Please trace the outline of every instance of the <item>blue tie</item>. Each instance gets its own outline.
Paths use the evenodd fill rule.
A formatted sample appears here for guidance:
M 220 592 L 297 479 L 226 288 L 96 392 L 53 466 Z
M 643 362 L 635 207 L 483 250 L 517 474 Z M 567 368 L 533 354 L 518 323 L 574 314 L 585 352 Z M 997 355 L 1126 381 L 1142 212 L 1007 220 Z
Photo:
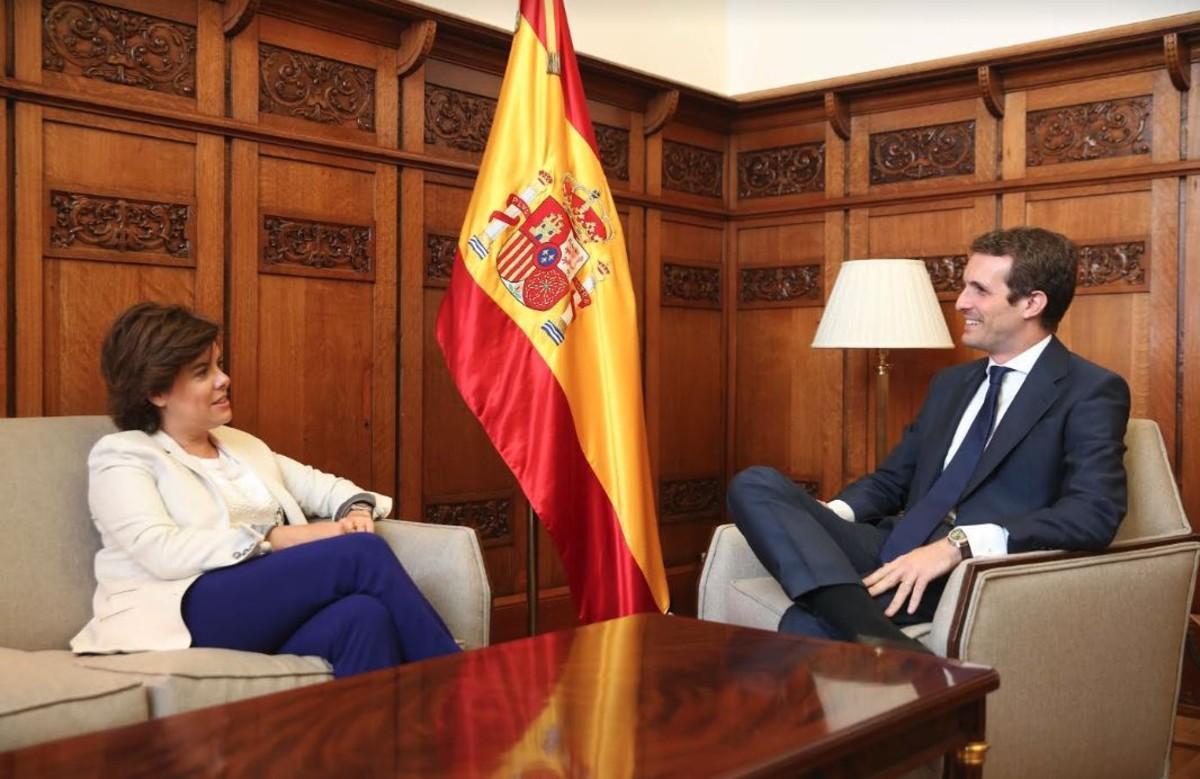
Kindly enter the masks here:
M 994 365 L 989 370 L 989 384 L 983 404 L 954 456 L 927 493 L 907 512 L 901 517 L 881 547 L 881 560 L 886 563 L 924 544 L 936 528 L 956 505 L 963 493 L 984 451 L 995 421 L 999 392 L 1005 375 L 1011 368 Z

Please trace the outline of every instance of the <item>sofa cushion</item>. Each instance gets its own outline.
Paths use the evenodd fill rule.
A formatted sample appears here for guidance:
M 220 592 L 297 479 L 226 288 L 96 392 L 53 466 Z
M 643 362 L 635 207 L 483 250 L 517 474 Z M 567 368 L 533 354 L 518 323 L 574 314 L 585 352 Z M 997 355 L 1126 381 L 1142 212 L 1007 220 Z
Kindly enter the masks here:
M 107 655 L 87 655 L 78 657 L 76 661 L 79 665 L 120 675 L 146 687 L 150 705 L 150 715 L 156 718 L 326 681 L 332 679 L 331 667 L 321 658 L 290 655 L 269 655 L 223 649 L 189 649 Z
M 77 666 L 71 653 L 64 650 L 24 651 L 0 647 L 0 751 L 15 749 L 41 742 L 144 721 L 149 715 L 147 698 L 139 681 L 122 675 L 91 670 Z
M 731 580 L 726 599 L 727 617 L 732 624 L 741 625 L 769 630 L 776 630 L 784 612 L 792 605 L 792 601 L 771 576 Z M 928 645 L 932 623 L 921 623 L 901 628 L 906 634 Z

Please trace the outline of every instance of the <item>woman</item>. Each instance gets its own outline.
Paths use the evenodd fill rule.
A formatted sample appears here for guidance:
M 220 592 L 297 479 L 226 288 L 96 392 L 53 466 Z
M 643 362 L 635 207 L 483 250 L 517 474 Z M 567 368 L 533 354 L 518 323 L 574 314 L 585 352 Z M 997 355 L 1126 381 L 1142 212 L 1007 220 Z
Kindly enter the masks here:
M 261 652 L 321 656 L 331 663 L 336 678 L 458 651 L 444 623 L 420 593 L 385 542 L 374 534 L 374 519 L 390 513 L 391 500 L 273 452 L 260 439 L 231 428 L 230 379 L 222 370 L 217 326 L 182 307 L 141 302 L 119 316 L 104 339 L 101 357 L 111 416 L 121 431 L 101 438 L 89 455 L 89 504 L 103 544 L 95 559 L 94 617 L 70 643 L 76 654 L 215 647 Z M 305 516 L 332 517 L 330 522 L 308 523 Z

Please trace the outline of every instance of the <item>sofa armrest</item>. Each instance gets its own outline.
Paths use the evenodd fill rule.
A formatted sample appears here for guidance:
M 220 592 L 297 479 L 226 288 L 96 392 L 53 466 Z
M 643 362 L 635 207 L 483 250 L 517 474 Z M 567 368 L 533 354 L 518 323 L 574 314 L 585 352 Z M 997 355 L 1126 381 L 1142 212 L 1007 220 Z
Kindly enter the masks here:
M 1120 546 L 1098 553 L 1039 553 L 969 561 L 954 570 L 935 619 L 934 650 L 953 658 L 995 667 L 1001 676 L 1001 688 L 988 699 L 988 739 L 997 745 L 1021 740 L 1021 749 L 1003 749 L 989 756 L 989 770 L 1001 776 L 1109 775 L 1120 776 L 1160 776 L 1167 755 L 1200 546 L 1196 536 L 1180 537 Z M 1119 754 L 1110 749 L 1113 743 L 1123 744 Z
M 394 520 L 378 520 L 375 525 L 377 534 L 385 540 L 420 589 L 446 623 L 453 636 L 469 649 L 487 646 L 490 634 L 491 592 L 476 532 L 467 527 Z
M 727 597 L 732 580 L 770 576 L 748 544 L 739 529 L 733 524 L 726 524 L 715 527 L 700 578 L 698 601 L 698 619 L 720 622 L 727 622 Z

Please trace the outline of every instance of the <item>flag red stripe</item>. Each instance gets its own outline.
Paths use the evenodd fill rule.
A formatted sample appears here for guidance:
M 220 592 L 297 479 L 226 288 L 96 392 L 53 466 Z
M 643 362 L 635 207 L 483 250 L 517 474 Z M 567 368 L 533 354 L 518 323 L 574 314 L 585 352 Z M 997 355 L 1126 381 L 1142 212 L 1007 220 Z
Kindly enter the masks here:
M 554 7 L 557 48 L 561 56 L 561 79 L 564 98 L 566 118 L 587 141 L 599 159 L 599 154 L 579 72 L 562 0 L 553 0 Z M 545 16 L 545 0 L 521 0 L 521 13 L 536 33 L 543 46 L 547 46 Z
M 582 451 L 565 393 L 534 345 L 492 298 L 481 289 L 463 265 L 461 253 L 457 253 L 448 291 L 439 312 L 436 333 L 450 373 L 469 407 L 479 420 L 549 531 L 560 554 L 580 619 L 586 623 L 658 608 L 642 570 L 628 548 L 616 511 Z M 505 381 L 495 382 L 496 370 L 503 370 Z M 630 517 L 631 522 L 644 521 L 643 517 Z

